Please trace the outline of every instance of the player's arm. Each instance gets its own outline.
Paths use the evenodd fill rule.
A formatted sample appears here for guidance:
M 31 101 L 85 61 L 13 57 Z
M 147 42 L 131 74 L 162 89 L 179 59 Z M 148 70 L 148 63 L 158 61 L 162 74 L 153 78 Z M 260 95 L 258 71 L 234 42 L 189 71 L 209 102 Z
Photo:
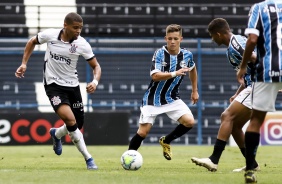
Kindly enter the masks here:
M 189 77 L 192 85 L 192 89 L 191 98 L 193 104 L 197 103 L 199 98 L 198 90 L 197 85 L 197 70 L 195 65 L 194 67 L 189 73 Z
M 22 61 L 22 63 L 18 69 L 16 70 L 15 75 L 18 78 L 20 78 L 24 77 L 24 74 L 26 70 L 27 66 L 26 66 L 31 55 L 34 49 L 36 44 L 39 44 L 36 36 L 33 36 L 33 37 L 29 39 L 25 47 L 23 56 Z
M 241 84 L 234 95 L 229 99 L 230 103 L 234 100 L 241 91 L 245 89 L 245 85 L 243 84 Z
M 249 34 L 246 44 L 245 50 L 243 56 L 242 61 L 240 65 L 240 67 L 237 73 L 237 80 L 241 83 L 243 84 L 243 78 L 246 72 L 247 68 L 248 61 L 250 61 L 254 50 L 257 43 L 258 37 L 257 35 L 253 34 Z
M 172 78 L 176 78 L 174 77 L 179 76 L 186 75 L 186 74 L 189 70 L 189 68 L 182 68 L 178 70 L 173 72 L 162 72 L 160 71 L 152 74 L 151 76 L 153 81 L 160 81 L 167 80 Z
M 88 61 L 89 64 L 93 70 L 93 78 L 92 82 L 91 82 L 87 85 L 86 90 L 89 93 L 93 93 L 96 89 L 101 77 L 101 69 L 100 65 L 97 60 L 96 57 L 93 57 L 92 59 Z
M 250 58 L 250 61 L 253 63 L 255 63 L 257 58 L 257 54 L 254 52 L 252 52 L 252 54 Z

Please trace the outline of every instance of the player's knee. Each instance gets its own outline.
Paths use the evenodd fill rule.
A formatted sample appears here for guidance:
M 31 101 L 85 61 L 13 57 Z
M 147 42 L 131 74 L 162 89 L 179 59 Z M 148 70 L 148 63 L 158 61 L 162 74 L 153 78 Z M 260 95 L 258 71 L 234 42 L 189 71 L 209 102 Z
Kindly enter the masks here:
M 144 138 L 146 138 L 147 134 L 148 136 L 149 130 L 147 129 L 141 129 L 139 128 L 137 132 L 138 135 Z
M 227 111 L 224 111 L 221 115 L 221 123 L 223 123 L 232 117 L 230 115 Z
M 179 122 L 186 127 L 191 127 L 192 128 L 195 124 L 195 120 L 192 118 L 190 118 L 182 122 Z
M 191 128 L 195 125 L 195 121 L 193 117 L 194 116 L 186 115 L 183 116 L 177 121 L 186 127 L 191 127 Z

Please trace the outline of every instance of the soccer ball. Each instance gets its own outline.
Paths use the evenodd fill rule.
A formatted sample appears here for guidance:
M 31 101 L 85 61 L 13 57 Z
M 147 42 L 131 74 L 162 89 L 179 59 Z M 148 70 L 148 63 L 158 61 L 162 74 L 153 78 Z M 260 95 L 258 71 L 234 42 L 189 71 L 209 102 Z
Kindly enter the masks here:
M 124 152 L 121 157 L 121 163 L 122 167 L 126 170 L 136 170 L 140 169 L 143 163 L 143 158 L 142 156 L 138 151 L 134 150 L 128 150 Z

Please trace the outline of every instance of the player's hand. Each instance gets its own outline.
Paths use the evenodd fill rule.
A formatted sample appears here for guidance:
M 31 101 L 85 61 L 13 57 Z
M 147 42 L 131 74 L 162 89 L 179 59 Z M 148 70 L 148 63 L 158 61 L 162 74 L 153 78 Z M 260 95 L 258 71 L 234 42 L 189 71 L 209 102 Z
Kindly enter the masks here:
M 234 96 L 230 97 L 229 102 L 232 103 L 232 102 L 236 97 L 238 95 L 232 95 Z
M 17 78 L 23 78 L 24 77 L 24 73 L 25 73 L 27 67 L 26 64 L 21 64 L 21 66 L 16 70 L 15 75 Z
M 237 72 L 237 79 L 240 84 L 244 84 L 244 76 L 246 73 L 247 69 L 245 68 L 240 68 Z
M 197 91 L 193 92 L 192 90 L 191 97 L 192 103 L 193 105 L 197 103 L 199 98 L 199 95 Z
M 177 72 L 176 70 L 176 74 L 177 76 L 186 75 L 187 72 L 190 71 L 189 68 L 183 68 L 179 69 Z
M 95 89 L 96 91 L 97 86 L 92 82 L 91 82 L 87 84 L 86 89 L 87 93 L 94 93 Z

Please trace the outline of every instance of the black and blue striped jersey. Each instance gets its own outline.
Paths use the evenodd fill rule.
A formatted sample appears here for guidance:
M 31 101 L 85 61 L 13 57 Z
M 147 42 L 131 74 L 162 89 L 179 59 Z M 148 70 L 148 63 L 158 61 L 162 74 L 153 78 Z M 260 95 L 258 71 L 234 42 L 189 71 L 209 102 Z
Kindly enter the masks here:
M 263 82 L 282 82 L 282 20 L 282 0 L 267 0 L 262 2 L 254 4 L 251 9 L 249 16 L 248 25 L 245 31 L 245 35 L 254 34 L 258 36 L 257 47 L 257 53 L 258 61 L 257 68 L 256 81 Z
M 237 35 L 232 35 L 230 39 L 230 42 L 226 51 L 226 55 L 230 63 L 235 71 L 237 71 L 238 70 L 242 60 L 244 51 L 245 49 L 247 39 L 245 36 Z M 249 62 L 247 68 L 247 72 L 244 77 L 245 85 L 245 87 L 251 86 L 251 83 L 252 85 L 255 69 L 255 67 L 253 63 Z
M 142 105 L 148 105 L 159 106 L 171 103 L 176 100 L 180 98 L 179 91 L 179 87 L 184 77 L 185 76 L 177 76 L 168 80 L 160 81 L 153 81 L 152 79 L 143 97 Z M 177 55 L 172 55 L 167 51 L 167 47 L 163 45 L 163 47 L 155 51 L 152 59 L 152 63 L 150 75 L 159 72 L 173 72 L 185 67 L 194 68 L 195 64 L 193 60 L 193 56 L 191 52 L 182 47 Z

